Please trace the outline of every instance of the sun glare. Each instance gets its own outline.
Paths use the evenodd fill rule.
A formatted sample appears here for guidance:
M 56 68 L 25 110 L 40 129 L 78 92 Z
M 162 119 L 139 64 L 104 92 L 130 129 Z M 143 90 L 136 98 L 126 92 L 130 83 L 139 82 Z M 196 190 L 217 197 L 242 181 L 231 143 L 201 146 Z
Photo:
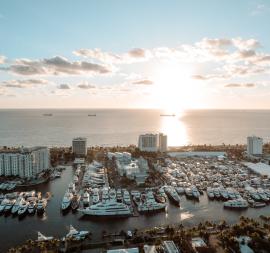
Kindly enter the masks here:
M 154 83 L 155 81 L 154 93 L 156 104 L 166 112 L 174 113 L 178 113 L 186 109 L 191 108 L 197 107 L 198 103 L 197 97 L 198 99 L 199 92 L 195 86 L 194 82 L 191 77 L 193 73 L 193 66 L 172 62 L 161 65 L 157 70 L 154 75 Z

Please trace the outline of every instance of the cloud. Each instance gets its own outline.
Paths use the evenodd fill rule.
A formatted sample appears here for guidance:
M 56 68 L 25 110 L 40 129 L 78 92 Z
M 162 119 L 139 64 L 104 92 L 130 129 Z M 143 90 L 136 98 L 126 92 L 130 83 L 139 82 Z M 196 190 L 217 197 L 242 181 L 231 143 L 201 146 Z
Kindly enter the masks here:
M 34 87 L 32 86 L 47 84 L 48 82 L 47 80 L 43 79 L 20 79 L 18 80 L 9 80 L 1 82 L 1 85 L 6 87 L 13 88 L 23 88 Z
M 71 88 L 69 86 L 68 84 L 61 84 L 58 86 L 58 89 L 66 90 Z
M 265 5 L 260 3 L 261 4 L 257 4 L 253 10 L 251 11 L 251 15 L 254 16 L 260 15 L 261 14 L 265 12 L 268 12 L 270 9 L 269 7 Z
M 198 80 L 208 80 L 208 77 L 207 76 L 199 75 L 193 75 L 192 78 Z
M 227 84 L 223 87 L 228 88 L 252 88 L 256 87 L 256 84 L 252 83 L 231 83 Z
M 77 87 L 81 89 L 91 89 L 96 88 L 96 86 L 88 83 L 89 82 L 85 82 L 78 84 L 78 86 Z
M 138 58 L 144 58 L 146 55 L 146 51 L 144 49 L 140 48 L 135 48 L 133 49 L 128 52 L 131 57 Z
M 118 54 L 109 52 L 102 51 L 101 49 L 97 48 L 93 49 L 81 49 L 73 51 L 74 55 L 83 57 L 98 61 L 99 62 L 111 64 L 129 64 L 131 63 L 144 61 L 149 59 L 151 56 L 150 50 L 146 50 L 141 48 L 135 48 L 125 53 Z
M 101 49 L 97 48 L 93 49 L 81 49 L 74 51 L 73 50 L 73 54 L 77 56 L 81 56 L 87 58 L 96 59 L 102 62 L 106 62 L 113 63 L 122 61 L 122 56 L 115 54 L 107 52 L 103 52 Z
M 106 74 L 111 72 L 110 68 L 104 65 L 97 64 L 84 61 L 78 61 L 72 62 L 65 58 L 60 56 L 56 56 L 52 58 L 47 58 L 40 60 L 17 59 L 15 63 L 4 69 L 16 74 L 21 75 L 61 75 L 63 74 L 68 75 L 91 74 Z
M 153 83 L 154 82 L 148 79 L 141 79 L 143 80 L 139 80 L 132 82 L 132 84 L 141 85 L 152 85 Z
M 5 56 L 1 56 L 0 54 L 0 64 L 4 64 L 6 60 L 6 57 Z

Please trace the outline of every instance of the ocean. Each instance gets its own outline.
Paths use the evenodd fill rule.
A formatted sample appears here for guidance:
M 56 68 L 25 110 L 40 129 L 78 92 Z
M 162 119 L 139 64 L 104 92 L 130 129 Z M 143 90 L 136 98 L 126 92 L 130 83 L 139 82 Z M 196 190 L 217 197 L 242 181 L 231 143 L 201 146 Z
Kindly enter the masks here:
M 81 136 L 86 137 L 88 141 L 88 146 L 114 146 L 118 145 L 125 146 L 131 144 L 137 144 L 139 134 L 150 132 L 163 132 L 168 135 L 168 146 L 179 146 L 191 144 L 209 144 L 216 145 L 224 143 L 227 144 L 245 144 L 247 135 L 257 135 L 263 137 L 265 141 L 269 141 L 270 131 L 270 110 L 188 110 L 174 116 L 159 116 L 165 112 L 158 110 L 139 110 L 135 109 L 131 110 L 119 109 L 67 109 L 63 110 L 55 109 L 23 109 L 19 110 L 15 109 L 2 109 L 0 112 L 0 146 L 32 146 L 39 145 L 51 147 L 54 146 L 71 146 L 72 137 Z M 53 114 L 51 116 L 43 116 L 47 113 Z M 96 114 L 96 116 L 88 116 L 88 114 Z

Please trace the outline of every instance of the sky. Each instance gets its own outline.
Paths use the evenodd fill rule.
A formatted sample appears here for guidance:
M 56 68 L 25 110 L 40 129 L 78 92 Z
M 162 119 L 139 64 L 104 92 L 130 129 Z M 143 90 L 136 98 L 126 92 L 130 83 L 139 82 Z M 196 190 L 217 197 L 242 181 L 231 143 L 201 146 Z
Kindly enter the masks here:
M 176 1 L 152 0 L 143 1 L 119 0 L 58 0 L 34 1 L 9 0 L 0 2 L 0 108 L 161 108 L 168 111 L 179 111 L 187 109 L 270 109 L 270 0 L 203 0 Z

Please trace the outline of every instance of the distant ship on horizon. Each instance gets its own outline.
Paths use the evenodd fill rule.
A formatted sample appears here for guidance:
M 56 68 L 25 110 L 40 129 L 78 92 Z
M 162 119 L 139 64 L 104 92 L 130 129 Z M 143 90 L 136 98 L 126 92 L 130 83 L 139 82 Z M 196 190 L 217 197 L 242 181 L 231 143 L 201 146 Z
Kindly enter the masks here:
M 43 116 L 53 116 L 53 114 L 51 113 L 44 113 Z
M 97 115 L 95 114 L 88 114 L 88 117 L 95 117 Z

